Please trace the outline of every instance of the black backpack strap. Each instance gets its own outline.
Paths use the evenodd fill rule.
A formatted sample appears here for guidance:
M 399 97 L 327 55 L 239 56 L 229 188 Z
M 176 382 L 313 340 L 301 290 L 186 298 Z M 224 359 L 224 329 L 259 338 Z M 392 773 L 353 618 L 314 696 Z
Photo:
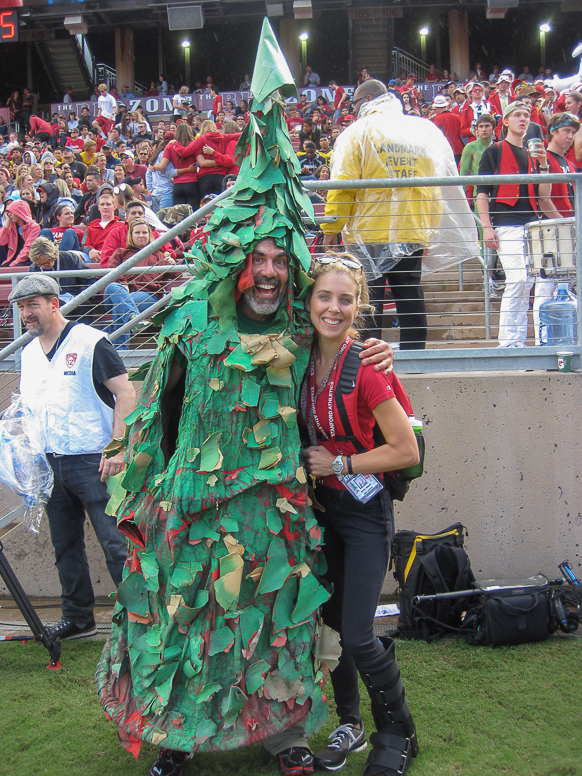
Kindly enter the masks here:
M 366 452 L 367 448 L 361 444 L 354 434 L 345 404 L 343 395 L 352 393 L 356 387 L 357 378 L 361 363 L 359 356 L 363 346 L 359 343 L 354 342 L 351 345 L 343 361 L 340 373 L 334 394 L 335 400 L 342 426 L 345 432 L 343 435 L 336 435 L 335 440 L 339 442 L 349 442 L 353 444 L 359 452 Z

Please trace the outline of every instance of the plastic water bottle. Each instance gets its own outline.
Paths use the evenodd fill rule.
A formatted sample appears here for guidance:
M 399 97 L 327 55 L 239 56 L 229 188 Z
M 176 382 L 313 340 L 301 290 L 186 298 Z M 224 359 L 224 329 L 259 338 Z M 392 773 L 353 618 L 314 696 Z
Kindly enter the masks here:
M 412 479 L 421 476 L 423 472 L 424 446 L 424 440 L 422 435 L 423 427 L 423 423 L 421 419 L 416 419 L 414 415 L 408 417 L 416 437 L 417 443 L 419 445 L 420 461 L 418 464 L 408 467 L 402 470 L 402 475 L 406 478 Z
M 543 303 L 539 308 L 540 326 L 540 345 L 575 345 L 577 341 L 577 305 L 568 291 L 568 282 L 559 282 L 557 296 Z

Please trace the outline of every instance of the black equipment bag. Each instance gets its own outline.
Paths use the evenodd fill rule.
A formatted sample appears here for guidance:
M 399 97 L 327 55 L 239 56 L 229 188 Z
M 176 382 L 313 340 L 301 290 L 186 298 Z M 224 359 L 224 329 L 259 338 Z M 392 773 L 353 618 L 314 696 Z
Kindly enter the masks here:
M 367 448 L 363 446 L 354 434 L 345 405 L 344 396 L 351 393 L 355 390 L 358 373 L 362 362 L 359 356 L 362 349 L 362 343 L 354 342 L 350 347 L 344 359 L 334 395 L 342 425 L 345 431 L 344 435 L 336 435 L 336 440 L 351 442 L 359 452 L 366 452 Z M 400 470 L 389 472 L 384 472 L 384 485 L 393 500 L 402 501 L 408 491 L 410 482 L 422 475 L 424 467 L 425 444 L 422 432 L 414 431 L 419 451 L 421 469 L 419 474 L 409 478 Z M 387 443 L 377 423 L 373 428 L 374 446 L 379 447 Z
M 464 621 L 466 628 L 465 638 L 469 644 L 493 646 L 513 645 L 546 640 L 558 627 L 558 622 L 553 614 L 552 599 L 552 589 L 547 581 L 543 584 L 509 587 L 486 592 L 477 599 L 476 605 L 469 608 Z
M 463 598 L 451 601 L 435 601 L 413 604 L 413 599 L 417 596 L 466 590 L 474 587 L 475 580 L 464 545 L 465 527 L 460 523 L 455 523 L 443 531 L 432 535 L 420 534 L 413 531 L 398 531 L 393 539 L 390 569 L 394 562 L 394 574 L 399 586 L 399 601 L 400 615 L 398 623 L 398 635 L 403 638 L 433 640 L 450 631 L 458 631 L 462 624 L 462 614 L 467 608 L 467 599 Z

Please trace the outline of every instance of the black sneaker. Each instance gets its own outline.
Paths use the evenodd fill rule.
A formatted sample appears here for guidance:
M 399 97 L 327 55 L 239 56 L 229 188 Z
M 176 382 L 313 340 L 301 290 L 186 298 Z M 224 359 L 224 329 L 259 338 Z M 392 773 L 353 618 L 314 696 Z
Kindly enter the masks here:
M 188 753 L 180 751 L 162 748 L 156 760 L 149 771 L 149 776 L 179 776 L 182 772 L 182 767 L 185 762 L 190 756 Z
M 305 747 L 292 747 L 281 752 L 277 756 L 281 773 L 285 776 L 298 776 L 301 774 L 309 774 L 313 772 L 314 768 L 314 760 L 313 755 L 309 748 Z
M 46 628 L 53 637 L 57 637 L 63 640 L 70 640 L 84 638 L 96 635 L 97 630 L 95 621 L 93 617 L 86 625 L 81 626 L 62 617 L 54 626 Z
M 314 755 L 316 763 L 318 766 L 326 770 L 333 771 L 340 769 L 345 765 L 348 753 L 361 751 L 367 747 L 365 732 L 364 727 L 360 729 L 351 724 L 340 725 L 330 736 L 331 742 L 327 747 L 321 750 Z

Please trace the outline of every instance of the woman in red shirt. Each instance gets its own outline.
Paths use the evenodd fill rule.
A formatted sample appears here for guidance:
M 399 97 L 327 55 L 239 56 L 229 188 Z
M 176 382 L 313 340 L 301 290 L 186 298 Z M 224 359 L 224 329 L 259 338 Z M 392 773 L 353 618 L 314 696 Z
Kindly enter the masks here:
M 196 169 L 196 155 L 193 150 L 194 136 L 191 127 L 185 123 L 181 123 L 176 126 L 175 135 L 175 140 L 170 142 L 165 148 L 162 160 L 158 163 L 150 166 L 150 171 L 164 170 L 171 161 L 177 172 L 174 179 L 173 198 L 173 204 L 190 204 L 195 212 L 199 207 L 200 199 L 199 178 Z
M 234 158 L 222 162 L 214 158 L 215 154 L 224 155 L 230 142 L 239 138 L 241 133 L 224 134 L 217 131 L 214 122 L 207 120 L 202 123 L 200 134 L 190 145 L 183 147 L 176 144 L 178 153 L 186 155 L 194 154 L 198 167 L 200 197 L 203 198 L 209 194 L 219 194 L 222 190 L 223 179 L 234 163 Z M 176 139 L 180 142 L 177 135 Z
M 347 441 L 334 395 L 344 359 L 357 335 L 352 326 L 360 308 L 368 304 L 368 292 L 361 264 L 348 254 L 328 254 L 317 260 L 312 276 L 315 280 L 306 303 L 316 334 L 307 373 L 301 391 L 301 414 L 311 444 L 304 452 L 310 474 L 317 478 L 315 497 L 325 511 L 316 515 L 324 530 L 324 553 L 328 568 L 325 577 L 333 586 L 332 596 L 322 607 L 323 622 L 340 633 L 342 652 L 337 668 L 330 674 L 340 723 L 332 735 L 330 744 L 314 755 L 317 764 L 328 771 L 343 767 L 349 752 L 362 750 L 367 743 L 359 707 L 358 672 L 369 691 L 377 732 L 371 736 L 373 747 L 366 774 L 403 775 L 410 758 L 418 753 L 415 726 L 404 695 L 392 639 L 375 637 L 373 625 L 375 612 L 387 569 L 389 536 L 387 517 L 392 517 L 392 502 L 382 482 L 382 472 L 396 470 L 418 463 L 418 447 L 408 418 L 394 392 L 401 389 L 396 379 L 365 365 L 359 367 L 353 400 L 344 404 L 359 446 Z M 374 448 L 373 429 L 376 422 L 387 443 Z
M 74 226 L 74 209 L 69 203 L 63 203 L 56 206 L 54 213 L 58 226 L 51 227 L 52 239 L 59 247 L 61 251 L 74 250 L 79 251 L 84 237 L 84 231 L 80 228 Z

